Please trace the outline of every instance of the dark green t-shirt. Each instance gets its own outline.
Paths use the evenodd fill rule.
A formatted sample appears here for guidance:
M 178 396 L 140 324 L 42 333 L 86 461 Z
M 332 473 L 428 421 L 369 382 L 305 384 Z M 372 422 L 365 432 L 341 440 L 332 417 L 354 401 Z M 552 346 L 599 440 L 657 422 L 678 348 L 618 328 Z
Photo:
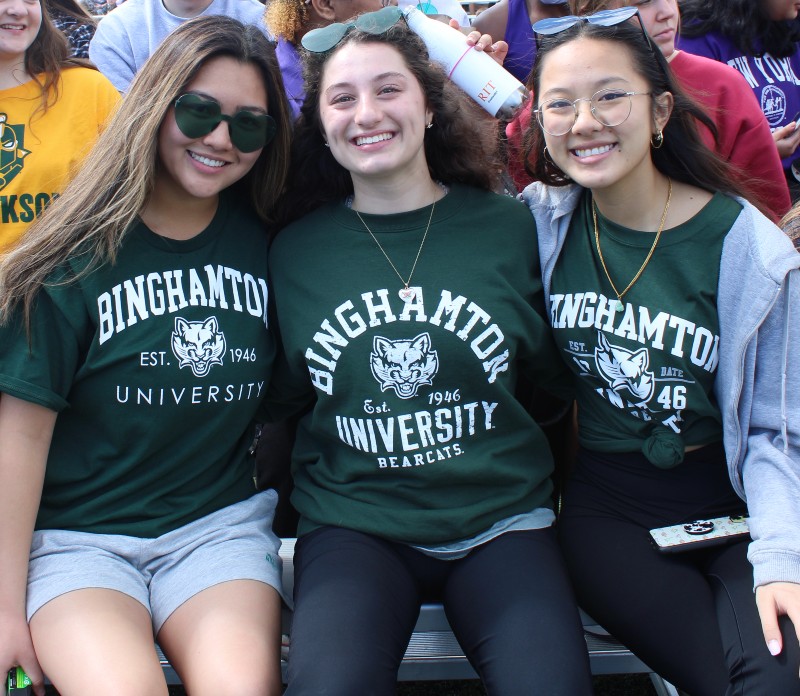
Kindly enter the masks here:
M 72 280 L 81 260 L 73 258 L 38 296 L 32 319 L 32 349 L 16 323 L 0 331 L 0 390 L 59 412 L 51 445 L 37 527 L 154 537 L 256 493 L 247 448 L 252 438 L 251 422 L 266 389 L 274 356 L 274 341 L 267 329 L 267 237 L 258 219 L 223 198 L 209 227 L 190 241 L 177 241 L 158 236 L 139 223 L 127 234 L 115 265 L 106 265 L 76 281 Z
M 551 318 L 555 339 L 574 375 L 579 409 L 579 440 L 588 449 L 611 452 L 639 451 L 644 441 L 654 435 L 680 436 L 686 446 L 707 444 L 721 439 L 720 414 L 712 393 L 718 358 L 719 327 L 716 306 L 720 259 L 724 238 L 742 208 L 736 201 L 718 193 L 692 220 L 662 233 L 657 248 L 638 281 L 623 297 L 623 311 L 616 311 L 617 300 L 597 253 L 588 191 L 578 205 L 553 275 L 551 287 Z M 618 290 L 623 290 L 640 268 L 653 243 L 655 234 L 626 229 L 604 218 L 598 211 L 600 243 L 607 269 Z
M 286 372 L 275 370 L 277 397 L 292 391 L 316 396 L 312 412 L 300 423 L 293 461 L 295 488 L 292 501 L 301 514 L 301 534 L 323 524 L 341 526 L 412 544 L 438 545 L 475 536 L 502 519 L 550 504 L 552 459 L 544 434 L 513 394 L 521 371 L 538 382 L 562 369 L 545 318 L 535 224 L 526 207 L 513 199 L 455 185 L 435 206 L 430 230 L 412 278 L 413 300 L 407 304 L 398 296 L 402 284 L 356 214 L 342 204 L 325 206 L 281 232 L 271 250 L 270 263 L 273 293 L 288 366 Z M 411 269 L 432 209 L 428 207 L 402 214 L 362 216 L 404 277 Z

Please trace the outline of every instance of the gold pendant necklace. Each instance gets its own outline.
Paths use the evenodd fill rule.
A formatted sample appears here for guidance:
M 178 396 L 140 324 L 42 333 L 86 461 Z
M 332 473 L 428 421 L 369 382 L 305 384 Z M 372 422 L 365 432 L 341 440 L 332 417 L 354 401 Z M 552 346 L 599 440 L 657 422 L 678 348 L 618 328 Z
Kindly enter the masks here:
M 622 291 L 618 291 L 609 273 L 600 247 L 599 230 L 598 226 L 596 208 L 594 201 L 592 199 L 592 213 L 594 228 L 594 234 L 596 247 L 603 270 L 613 290 L 617 297 L 617 302 L 614 309 L 619 312 L 623 311 L 624 307 L 622 300 L 623 296 L 628 292 L 639 279 L 652 257 L 661 236 L 669 209 L 672 193 L 672 181 L 668 176 L 668 195 L 654 241 L 644 261 L 633 278 Z
M 363 219 L 358 211 L 354 211 L 400 280 L 404 285 L 398 292 L 399 297 L 406 303 L 411 303 L 415 298 L 415 292 L 409 286 L 418 261 L 429 231 L 432 219 L 434 213 L 436 200 L 434 199 L 431 209 L 429 219 L 408 278 L 404 279 L 391 259 L 377 238 Z

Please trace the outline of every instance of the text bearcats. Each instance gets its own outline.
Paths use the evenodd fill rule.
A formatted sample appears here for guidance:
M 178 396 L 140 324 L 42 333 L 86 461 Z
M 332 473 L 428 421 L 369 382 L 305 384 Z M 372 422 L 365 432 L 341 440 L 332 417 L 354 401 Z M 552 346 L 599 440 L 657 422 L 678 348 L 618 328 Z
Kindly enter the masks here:
M 316 346 L 307 348 L 305 355 L 312 382 L 316 388 L 329 395 L 333 393 L 333 374 L 344 347 L 371 328 L 398 321 L 424 323 L 440 326 L 447 331 L 455 333 L 462 341 L 470 340 L 469 346 L 477 358 L 483 361 L 483 369 L 488 374 L 487 381 L 494 384 L 498 373 L 508 370 L 509 349 L 503 347 L 505 340 L 504 334 L 486 311 L 462 295 L 453 296 L 447 289 L 441 291 L 435 312 L 431 317 L 426 314 L 422 288 L 413 286 L 414 300 L 407 303 L 396 298 L 396 305 L 403 309 L 398 316 L 394 313 L 390 300 L 391 296 L 398 297 L 385 289 L 364 293 L 359 297 L 363 303 L 361 312 L 355 310 L 354 302 L 348 300 L 334 309 L 334 320 L 325 319 L 313 339 Z M 321 348 L 325 355 L 316 352 Z
M 214 385 L 175 388 L 146 388 L 117 385 L 116 390 L 116 402 L 123 404 L 134 404 L 140 406 L 188 405 L 240 401 L 261 398 L 264 385 L 264 381 L 231 385 Z
M 449 459 L 462 455 L 464 451 L 457 442 L 453 444 L 411 455 L 380 457 L 377 458 L 378 468 L 405 468 L 418 466 L 422 466 Z
M 97 299 L 98 310 L 99 344 L 139 322 L 147 320 L 151 315 L 157 316 L 174 313 L 188 307 L 206 307 L 243 312 L 262 319 L 264 325 L 268 326 L 267 310 L 268 290 L 266 280 L 220 265 L 215 266 L 208 264 L 201 270 L 192 268 L 185 272 L 179 269 L 137 276 L 114 286 L 110 291 L 100 294 Z
M 616 312 L 617 300 L 591 292 L 570 294 L 554 294 L 550 296 L 551 305 L 550 320 L 554 329 L 575 328 L 592 328 L 626 338 L 660 351 L 665 350 L 665 338 L 670 342 L 667 348 L 672 355 L 682 358 L 687 350 L 691 362 L 709 372 L 715 371 L 718 364 L 718 352 L 719 336 L 693 322 L 660 311 L 651 321 L 648 309 L 642 306 L 638 307 L 638 318 L 632 304 L 626 303 L 624 312 Z
M 483 401 L 463 404 L 449 408 L 440 408 L 433 411 L 420 411 L 395 417 L 379 418 L 357 418 L 336 416 L 336 427 L 341 440 L 355 449 L 373 454 L 392 453 L 400 451 L 406 453 L 443 444 L 492 429 L 492 416 L 498 404 Z

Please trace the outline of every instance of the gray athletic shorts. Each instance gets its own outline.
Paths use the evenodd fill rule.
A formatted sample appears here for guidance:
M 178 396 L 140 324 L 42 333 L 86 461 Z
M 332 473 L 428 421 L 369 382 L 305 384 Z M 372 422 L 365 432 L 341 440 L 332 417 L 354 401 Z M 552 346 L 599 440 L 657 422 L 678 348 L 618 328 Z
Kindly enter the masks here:
M 119 591 L 137 600 L 150 612 L 155 634 L 175 609 L 199 592 L 222 582 L 245 579 L 259 581 L 274 587 L 282 596 L 281 577 L 280 540 L 271 529 L 278 494 L 273 490 L 261 492 L 246 500 L 222 509 L 156 538 L 148 538 L 58 530 L 42 530 L 34 532 L 28 573 L 27 614 L 29 620 L 38 609 L 51 600 L 70 591 L 89 588 L 103 588 Z

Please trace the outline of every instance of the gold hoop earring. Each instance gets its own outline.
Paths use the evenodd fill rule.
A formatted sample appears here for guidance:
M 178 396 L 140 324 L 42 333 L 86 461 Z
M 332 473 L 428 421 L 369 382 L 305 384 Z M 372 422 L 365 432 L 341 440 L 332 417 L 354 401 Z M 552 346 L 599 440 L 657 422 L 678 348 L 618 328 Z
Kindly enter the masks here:
M 658 129 L 651 139 L 651 146 L 655 149 L 659 149 L 663 146 L 664 142 L 664 138 L 662 130 Z

